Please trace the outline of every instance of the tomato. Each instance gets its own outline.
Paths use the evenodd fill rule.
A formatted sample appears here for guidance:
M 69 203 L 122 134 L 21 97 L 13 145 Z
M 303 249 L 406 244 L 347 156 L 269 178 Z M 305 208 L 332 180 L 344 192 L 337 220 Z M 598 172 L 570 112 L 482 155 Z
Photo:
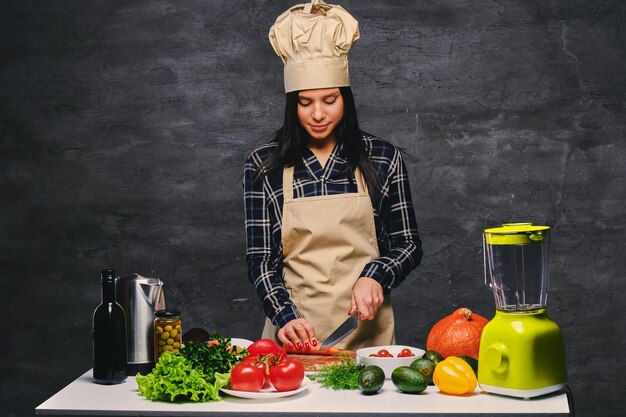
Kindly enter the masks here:
M 241 362 L 233 367 L 231 372 L 230 387 L 234 390 L 241 391 L 258 392 L 263 388 L 265 381 L 265 373 L 264 369 L 259 368 L 252 364 L 245 362 Z
M 258 369 L 262 370 L 264 377 L 264 384 L 262 388 L 269 388 L 271 385 L 268 366 L 263 362 L 262 361 L 258 361 L 253 365 Z
M 275 357 L 272 355 L 247 355 L 243 360 L 243 362 L 250 364 L 262 370 L 264 374 L 265 378 L 265 382 L 263 388 L 269 388 L 271 385 L 269 375 L 269 367 L 274 365 L 276 361 Z
M 368 356 L 370 357 L 378 357 L 378 354 L 377 353 L 373 353 Z
M 393 357 L 393 355 L 386 349 L 381 349 L 377 354 L 378 357 Z
M 407 348 L 405 348 L 396 356 L 399 357 L 408 357 L 415 356 L 411 350 Z
M 269 369 L 270 380 L 272 384 L 277 391 L 289 391 L 294 390 L 300 387 L 304 378 L 304 366 L 298 359 L 292 358 L 277 363 Z
M 250 355 L 276 355 L 277 360 L 281 360 L 287 356 L 285 350 L 277 344 L 277 343 L 270 339 L 259 339 L 252 343 L 247 349 Z

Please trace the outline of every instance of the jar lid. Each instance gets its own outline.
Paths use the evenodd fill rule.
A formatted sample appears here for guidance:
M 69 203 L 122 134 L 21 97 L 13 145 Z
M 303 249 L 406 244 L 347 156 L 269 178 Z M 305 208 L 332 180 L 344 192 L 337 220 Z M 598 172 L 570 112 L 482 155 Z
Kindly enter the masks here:
M 158 317 L 171 317 L 180 316 L 181 313 L 180 310 L 174 309 L 166 309 L 162 310 L 159 310 L 155 312 L 155 316 Z
M 550 226 L 534 225 L 531 223 L 507 223 L 499 227 L 489 228 L 484 230 L 484 235 L 485 243 L 489 245 L 514 245 L 525 244 L 548 243 L 549 239 L 549 234 Z

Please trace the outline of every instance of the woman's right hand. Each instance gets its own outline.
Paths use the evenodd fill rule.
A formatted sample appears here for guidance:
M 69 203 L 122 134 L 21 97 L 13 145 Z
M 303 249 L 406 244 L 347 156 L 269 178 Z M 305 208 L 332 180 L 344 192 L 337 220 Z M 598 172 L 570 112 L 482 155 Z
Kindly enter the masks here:
M 287 347 L 291 349 L 303 349 L 307 350 L 312 347 L 317 346 L 318 342 L 315 335 L 315 332 L 311 324 L 305 318 L 299 318 L 290 321 L 278 331 L 278 339 Z

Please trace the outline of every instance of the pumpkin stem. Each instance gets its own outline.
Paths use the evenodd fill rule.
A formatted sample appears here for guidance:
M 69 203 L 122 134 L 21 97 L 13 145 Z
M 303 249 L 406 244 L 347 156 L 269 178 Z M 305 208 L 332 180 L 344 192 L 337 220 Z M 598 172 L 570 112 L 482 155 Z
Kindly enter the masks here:
M 464 316 L 467 320 L 470 320 L 471 318 L 472 312 L 470 309 L 466 308 L 461 308 L 460 310 L 460 314 Z

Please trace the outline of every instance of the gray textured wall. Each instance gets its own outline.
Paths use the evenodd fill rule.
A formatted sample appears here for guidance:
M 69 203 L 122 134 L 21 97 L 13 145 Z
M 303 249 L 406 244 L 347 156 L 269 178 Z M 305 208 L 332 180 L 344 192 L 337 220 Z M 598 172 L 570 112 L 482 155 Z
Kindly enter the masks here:
M 0 306 L 4 331 L 0 341 L 0 402 L 5 416 L 33 415 L 33 408 L 89 368 L 91 312 L 99 302 L 99 269 L 112 267 L 123 273 L 159 274 L 167 285 L 168 305 L 182 308 L 187 326 L 201 326 L 235 337 L 256 338 L 262 325 L 261 308 L 246 277 L 241 180 L 243 162 L 248 153 L 280 126 L 283 109 L 282 66 L 265 39 L 272 20 L 292 3 L 288 1 L 83 1 L 4 1 L 0 18 Z M 571 383 L 579 416 L 623 416 L 625 329 L 622 307 L 626 276 L 625 178 L 626 84 L 626 7 L 621 0 L 605 1 L 409 1 L 345 0 L 342 4 L 361 21 L 362 38 L 351 54 L 353 87 L 363 128 L 406 149 L 412 157 L 407 162 L 425 253 L 422 266 L 411 274 L 396 297 L 399 342 L 423 346 L 429 327 L 458 306 L 466 306 L 491 318 L 494 303 L 482 276 L 481 230 L 506 221 L 530 221 L 553 226 L 549 312 L 563 328 Z

